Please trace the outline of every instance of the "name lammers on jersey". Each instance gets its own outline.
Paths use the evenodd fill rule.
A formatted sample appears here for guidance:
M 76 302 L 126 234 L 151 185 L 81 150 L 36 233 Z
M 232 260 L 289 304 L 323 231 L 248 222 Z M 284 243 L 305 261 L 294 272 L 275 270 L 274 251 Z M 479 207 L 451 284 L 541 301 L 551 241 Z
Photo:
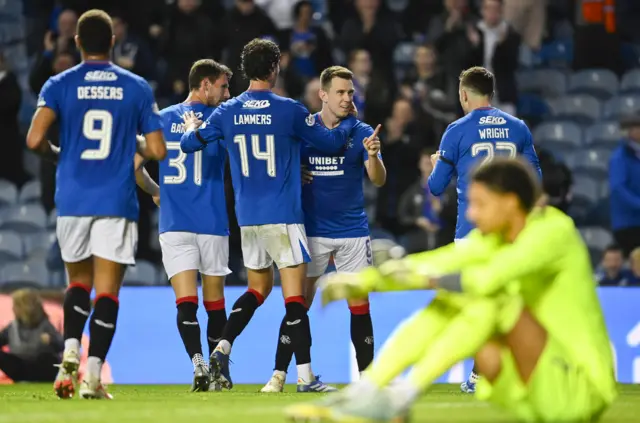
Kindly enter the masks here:
M 509 139 L 509 128 L 486 128 L 480 129 L 478 131 L 481 139 Z
M 271 125 L 271 114 L 241 114 L 239 115 L 234 115 L 234 125 Z
M 80 100 L 123 100 L 124 96 L 124 91 L 123 87 L 103 86 L 78 86 L 77 89 L 77 98 Z
M 308 157 L 310 167 L 312 175 L 317 176 L 337 176 L 344 175 L 344 170 L 339 170 L 339 166 L 344 164 L 345 158 L 344 156 L 340 157 L 331 157 L 313 156 Z

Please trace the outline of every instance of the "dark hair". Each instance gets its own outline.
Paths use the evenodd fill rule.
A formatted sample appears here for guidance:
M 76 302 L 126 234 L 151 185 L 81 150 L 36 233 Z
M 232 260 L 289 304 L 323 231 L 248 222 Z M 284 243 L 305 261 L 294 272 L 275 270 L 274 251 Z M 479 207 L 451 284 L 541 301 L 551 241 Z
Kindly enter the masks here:
M 293 11 L 293 15 L 295 19 L 299 18 L 302 8 L 306 6 L 314 8 L 310 0 L 301 0 L 294 5 Z
M 193 63 L 192 67 L 191 67 L 188 80 L 189 84 L 189 90 L 194 90 L 199 88 L 203 80 L 207 79 L 214 82 L 224 74 L 230 79 L 234 73 L 226 66 L 219 63 L 211 59 L 202 59 Z
M 623 250 L 622 247 L 617 244 L 610 244 L 612 245 L 608 245 L 605 250 L 604 253 L 611 252 L 618 252 L 622 254 L 623 254 Z
M 111 45 L 113 33 L 112 21 L 109 15 L 104 11 L 96 9 L 92 9 L 82 14 L 78 21 L 76 31 L 81 48 L 86 54 L 95 55 L 108 55 L 111 49 Z
M 349 80 L 353 80 L 353 73 L 348 69 L 344 67 L 340 66 L 331 66 L 322 71 L 320 77 L 321 86 L 323 91 L 327 91 L 331 87 L 331 83 L 334 78 L 339 78 Z
M 279 63 L 280 59 L 280 50 L 277 44 L 270 40 L 255 38 L 244 46 L 241 56 L 241 69 L 245 77 L 250 80 L 255 80 L 266 81 Z
M 491 98 L 494 94 L 495 78 L 493 74 L 487 69 L 483 67 L 475 66 L 461 72 L 459 78 L 461 86 L 477 94 Z
M 475 169 L 472 175 L 472 181 L 486 186 L 492 191 L 503 194 L 512 194 L 516 195 L 523 209 L 527 212 L 532 210 L 541 194 L 541 185 L 539 179 L 535 174 L 530 164 L 520 159 L 496 157 L 488 163 L 481 165 Z

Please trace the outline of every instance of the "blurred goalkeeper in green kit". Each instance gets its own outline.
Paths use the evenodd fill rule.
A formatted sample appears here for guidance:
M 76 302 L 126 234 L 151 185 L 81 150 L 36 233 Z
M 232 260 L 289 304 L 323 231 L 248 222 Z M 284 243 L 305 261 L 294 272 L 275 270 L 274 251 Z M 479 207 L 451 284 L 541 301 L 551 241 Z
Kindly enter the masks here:
M 459 361 L 473 356 L 483 378 L 478 382 L 477 397 L 500 406 L 521 422 L 595 422 L 616 398 L 616 384 L 609 340 L 596 292 L 588 251 L 570 218 L 555 208 L 535 205 L 541 198 L 539 182 L 529 165 L 519 160 L 497 158 L 475 169 L 469 191 L 467 216 L 477 227 L 462 243 L 452 244 L 433 251 L 392 259 L 357 273 L 332 273 L 320 281 L 323 302 L 359 298 L 371 292 L 436 289 L 437 293 L 431 304 L 402 323 L 384 345 L 377 359 L 365 372 L 361 380 L 318 403 L 294 405 L 285 411 L 296 419 L 326 419 L 338 422 L 402 421 L 408 418 L 412 404 L 436 379 Z M 388 385 L 409 367 L 410 373 L 399 382 Z M 384 255 L 385 250 L 378 248 L 377 256 Z

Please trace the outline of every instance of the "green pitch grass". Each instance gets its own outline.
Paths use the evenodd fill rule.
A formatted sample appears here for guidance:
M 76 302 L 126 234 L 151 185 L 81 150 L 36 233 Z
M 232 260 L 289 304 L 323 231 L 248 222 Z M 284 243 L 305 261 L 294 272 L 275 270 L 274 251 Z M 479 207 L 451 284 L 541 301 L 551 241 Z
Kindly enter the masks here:
M 296 394 L 294 386 L 287 386 L 287 394 L 258 394 L 260 386 L 254 385 L 237 386 L 230 392 L 188 393 L 188 386 L 145 386 L 123 385 L 110 387 L 110 391 L 114 396 L 114 401 L 59 400 L 53 394 L 51 385 L 16 384 L 0 386 L 0 423 L 34 423 L 73 422 L 92 423 L 96 422 L 175 423 L 215 422 L 226 423 L 273 423 L 286 421 L 282 414 L 282 408 L 294 402 L 317 399 L 319 394 Z M 476 423 L 510 422 L 511 420 L 501 412 L 487 405 L 474 400 L 471 396 L 459 393 L 457 385 L 438 385 L 424 396 L 415 407 L 412 421 L 416 423 L 449 422 Z M 620 398 L 602 419 L 604 423 L 638 422 L 640 414 L 640 385 L 620 385 Z

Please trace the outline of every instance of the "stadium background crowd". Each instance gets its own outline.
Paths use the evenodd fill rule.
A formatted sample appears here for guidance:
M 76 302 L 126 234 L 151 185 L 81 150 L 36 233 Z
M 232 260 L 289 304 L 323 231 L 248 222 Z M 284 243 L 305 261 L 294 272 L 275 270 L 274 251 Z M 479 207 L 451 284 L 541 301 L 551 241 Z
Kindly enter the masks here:
M 3 150 L 0 162 L 0 284 L 10 287 L 30 282 L 41 287 L 64 287 L 64 272 L 55 241 L 55 166 L 25 151 L 25 135 L 39 92 L 46 79 L 79 63 L 73 39 L 78 14 L 92 8 L 104 9 L 113 16 L 116 39 L 113 62 L 151 80 L 160 108 L 185 100 L 188 91 L 186 80 L 191 63 L 206 56 L 225 63 L 235 72 L 230 95 L 238 95 L 248 86 L 238 70 L 241 47 L 256 36 L 275 39 L 284 51 L 276 93 L 302 100 L 312 113 L 322 106 L 317 94 L 320 70 L 332 64 L 346 64 L 355 74 L 357 108 L 366 123 L 383 125 L 383 157 L 389 174 L 385 187 L 364 186 L 372 236 L 393 238 L 415 253 L 452 241 L 456 217 L 456 186 L 438 199 L 429 194 L 424 181 L 431 170 L 429 156 L 437 150 L 444 128 L 462 114 L 457 99 L 457 77 L 462 69 L 478 64 L 490 68 L 497 77 L 495 105 L 526 120 L 531 128 L 551 203 L 568 212 L 577 221 L 589 246 L 601 285 L 640 285 L 640 250 L 632 251 L 640 245 L 640 68 L 640 1 L 626 0 L 287 0 L 0 0 L 0 128 Z M 129 269 L 124 281 L 130 285 L 167 285 L 161 266 L 157 232 L 157 210 L 149 197 L 139 192 L 141 208 L 138 266 Z M 227 284 L 245 284 L 230 182 L 227 195 L 231 229 L 231 270 Z M 150 164 L 149 172 L 157 178 L 157 164 Z M 53 130 L 49 138 L 57 144 L 59 135 Z

